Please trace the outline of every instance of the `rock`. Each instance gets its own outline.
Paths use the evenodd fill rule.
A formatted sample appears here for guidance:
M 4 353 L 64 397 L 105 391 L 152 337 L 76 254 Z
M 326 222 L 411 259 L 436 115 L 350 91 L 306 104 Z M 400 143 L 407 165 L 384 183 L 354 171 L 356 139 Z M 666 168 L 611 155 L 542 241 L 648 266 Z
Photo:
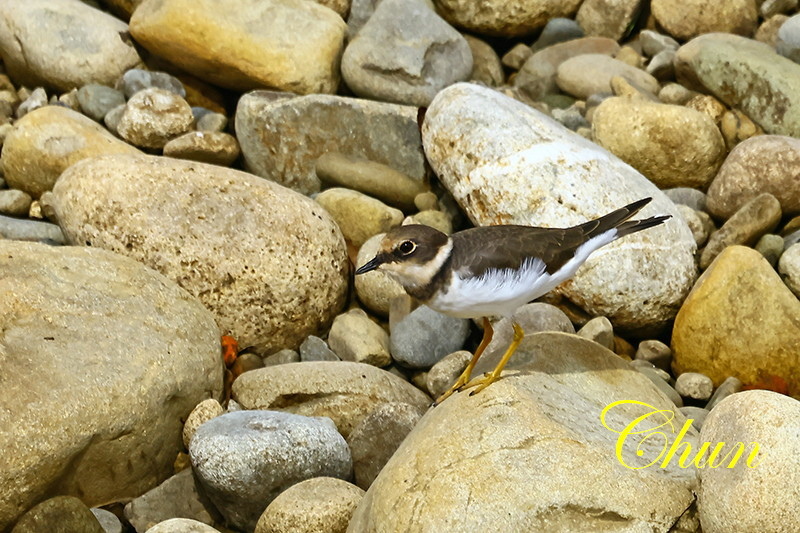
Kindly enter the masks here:
M 652 369 L 635 364 L 635 368 L 646 377 L 677 407 L 683 407 L 683 401 L 680 395 L 669 383 L 669 374 L 658 369 Z
M 233 398 L 246 409 L 277 409 L 307 416 L 326 416 L 332 419 L 345 439 L 371 410 L 382 404 L 395 402 L 408 404 L 423 413 L 432 401 L 429 397 L 398 376 L 370 365 L 344 362 L 320 362 L 292 363 L 255 370 L 240 376 L 233 384 Z
M 784 240 L 781 236 L 772 234 L 766 234 L 761 237 L 754 248 L 765 257 L 766 260 L 774 267 L 783 253 L 784 251 Z
M 658 94 L 659 100 L 665 104 L 684 105 L 697 95 L 697 94 L 677 83 L 665 83 L 662 87 Z
M 517 37 L 529 34 L 543 27 L 553 17 L 571 17 L 576 11 L 580 2 L 576 0 L 559 1 L 545 0 L 538 2 L 528 2 L 517 0 L 489 0 L 480 4 L 462 0 L 435 0 L 436 9 L 449 23 L 475 33 L 505 37 Z
M 364 306 L 372 312 L 383 317 L 388 317 L 389 315 L 391 301 L 395 298 L 405 296 L 406 292 L 398 282 L 382 271 L 375 270 L 355 277 L 354 285 L 358 298 Z M 360 248 L 356 260 L 356 264 L 362 265 L 373 258 L 378 251 L 384 234 L 378 234 L 367 240 Z
M 219 530 L 201 522 L 187 518 L 172 518 L 159 523 L 146 530 L 146 533 L 219 533 Z
M 264 366 L 272 366 L 276 365 L 296 362 L 300 362 L 300 356 L 298 352 L 290 349 L 284 349 L 262 359 Z
M 44 86 L 59 91 L 65 91 L 92 83 L 111 85 L 128 69 L 142 63 L 130 39 L 123 37 L 128 31 L 128 25 L 102 11 L 77 0 L 32 0 L 24 2 L 4 2 L 0 8 L 0 51 L 6 71 L 17 83 L 30 87 Z
M 653 0 L 651 9 L 653 16 L 660 26 L 674 38 L 685 41 L 702 34 L 715 32 L 732 33 L 748 36 L 752 35 L 756 27 L 758 15 L 755 2 L 748 0 L 735 0 L 710 6 L 701 0 L 690 0 L 681 2 L 673 0 Z
M 431 367 L 446 355 L 462 348 L 469 333 L 469 320 L 451 317 L 438 312 L 422 304 L 416 309 L 392 326 L 390 340 L 392 358 L 401 365 L 411 368 L 421 368 L 426 369 Z
M 362 499 L 364 491 L 345 481 L 328 477 L 319 477 L 306 480 L 290 487 L 279 495 L 267 508 L 258 520 L 254 533 L 318 533 L 323 531 L 330 533 L 345 533 L 353 512 Z
M 442 211 L 434 210 L 426 210 L 415 214 L 404 219 L 403 224 L 417 224 L 430 226 L 448 235 L 453 232 L 453 224 L 448 215 Z
M 263 368 L 265 366 L 261 357 L 251 352 L 244 352 L 246 353 L 239 354 L 229 369 L 232 374 L 234 379 L 245 372 L 259 368 Z
M 591 341 L 595 342 L 608 349 L 613 351 L 615 345 L 613 327 L 609 320 L 605 317 L 595 317 L 587 322 L 577 333 L 577 335 Z
M 182 98 L 167 90 L 156 88 L 148 88 L 140 91 L 133 95 L 128 101 L 117 126 L 117 130 L 123 139 L 137 146 L 147 148 L 163 148 L 168 141 L 185 133 L 193 126 L 194 120 L 189 104 Z
M 697 432 L 701 431 L 704 422 L 709 413 L 708 410 L 700 407 L 690 406 L 684 406 L 679 408 L 681 412 L 687 419 L 692 421 L 692 425 Z
M 781 209 L 778 200 L 769 193 L 762 193 L 746 203 L 732 216 L 725 223 L 720 229 L 711 235 L 707 244 L 700 257 L 700 267 L 705 270 L 722 250 L 729 246 L 739 244 L 750 246 L 754 245 L 761 236 L 775 229 L 781 218 Z
M 693 501 L 694 470 L 678 468 L 674 459 L 665 470 L 654 466 L 635 470 L 623 468 L 614 452 L 621 428 L 651 409 L 675 410 L 645 377 L 627 367 L 627 363 L 595 343 L 564 333 L 539 333 L 525 338 L 503 378 L 475 396 L 459 392 L 428 413 L 405 439 L 365 495 L 350 524 L 350 531 L 371 531 L 378 527 L 387 532 L 415 530 L 454 531 L 493 529 L 500 531 L 574 531 L 577 523 L 585 531 L 638 530 L 667 530 Z M 620 457 L 633 467 L 660 460 L 664 439 L 640 441 L 642 434 L 623 440 Z M 632 404 L 617 405 L 605 414 L 609 430 L 599 422 L 602 410 L 615 401 L 628 401 L 633 397 L 653 407 L 645 410 Z M 501 353 L 488 353 L 475 370 L 477 374 L 493 367 Z M 684 421 L 682 414 L 675 413 L 675 432 Z M 684 438 L 696 444 L 696 433 L 692 430 Z M 635 450 L 640 443 L 643 456 L 636 457 Z M 668 442 L 676 437 L 666 432 Z
M 259 90 L 242 96 L 239 100 L 235 120 L 237 137 L 248 168 L 251 172 L 307 194 L 319 191 L 320 183 L 315 172 L 316 161 L 323 154 L 334 151 L 348 156 L 362 158 L 386 165 L 421 182 L 425 174 L 425 164 L 417 121 L 417 108 L 334 96 L 319 95 L 291 98 Z
M 670 366 L 672 358 L 672 352 L 669 346 L 658 340 L 643 340 L 638 346 L 635 355 L 635 360 L 641 360 L 649 362 L 658 368 L 664 370 L 668 370 Z
M 64 532 L 95 533 L 104 533 L 102 526 L 85 504 L 78 498 L 71 496 L 56 496 L 40 503 L 24 514 L 11 531 L 11 533 L 37 533 Z
M 740 110 L 735 109 L 724 112 L 719 124 L 720 130 L 729 149 L 733 148 L 739 143 L 752 137 L 764 134 L 764 131 Z
M 98 521 L 103 529 L 104 533 L 123 533 L 123 527 L 119 518 L 109 511 L 99 508 L 91 508 L 90 510 Z
M 503 56 L 501 60 L 501 64 L 513 70 L 519 70 L 523 65 L 531 56 L 533 53 L 530 46 L 523 43 L 517 43 L 505 54 Z
M 467 365 L 472 358 L 473 354 L 466 350 L 460 350 L 447 355 L 431 367 L 426 376 L 426 388 L 429 394 L 435 398 L 438 398 L 452 386 L 465 369 Z
M 712 396 L 706 405 L 706 409 L 710 411 L 724 399 L 733 394 L 740 392 L 743 386 L 742 382 L 737 378 L 730 376 L 717 387 Z
M 637 217 L 642 218 L 657 214 L 670 214 L 674 217 L 658 228 L 639 233 L 595 252 L 572 279 L 557 290 L 592 315 L 608 317 L 615 327 L 629 332 L 657 328 L 669 321 L 691 287 L 696 272 L 694 264 L 695 243 L 690 231 L 678 217 L 674 205 L 652 183 L 605 150 L 558 125 L 551 119 L 525 105 L 485 88 L 464 84 L 457 84 L 442 91 L 428 110 L 423 127 L 424 146 L 433 170 L 475 224 L 522 224 L 563 227 L 585 222 L 637 199 L 651 196 L 655 199 Z M 535 174 L 529 172 L 532 167 L 539 169 Z
M 685 107 L 649 102 L 643 100 L 617 97 L 606 99 L 595 109 L 592 122 L 592 133 L 595 141 L 638 170 L 660 188 L 686 187 L 705 189 L 715 176 L 727 153 L 722 135 L 712 120 L 702 113 Z
M 124 516 L 137 531 L 150 531 L 153 526 L 176 516 L 194 520 L 209 525 L 214 523 L 214 519 L 202 502 L 208 499 L 199 494 L 191 468 L 187 468 L 171 477 L 153 489 L 135 498 L 124 506 Z
M 299 0 L 244 0 L 231 4 L 209 0 L 144 0 L 131 17 L 130 30 L 136 41 L 156 55 L 203 80 L 239 91 L 268 87 L 301 94 L 335 92 L 339 82 L 338 70 L 346 28 L 344 21 L 333 11 L 316 3 Z
M 209 398 L 197 404 L 191 412 L 185 422 L 182 435 L 184 447 L 188 449 L 191 439 L 199 426 L 208 421 L 224 413 L 224 409 L 216 399 Z
M 165 72 L 155 71 L 151 71 L 140 69 L 129 69 L 117 82 L 116 87 L 124 93 L 126 99 L 130 99 L 138 92 L 146 89 L 155 88 L 162 89 L 173 93 L 182 98 L 186 98 L 187 94 L 182 82 L 177 78 Z
M 419 410 L 405 403 L 385 403 L 375 408 L 353 429 L 347 440 L 349 446 L 352 453 L 355 479 L 356 484 L 366 491 L 408 434 L 422 417 Z
M 800 16 L 794 15 L 785 21 L 780 27 L 777 34 L 776 47 L 777 53 L 797 63 L 800 63 Z
M 800 244 L 796 243 L 784 251 L 780 258 L 778 269 L 786 285 L 800 299 Z
M 223 114 L 211 111 L 203 108 L 193 107 L 192 110 L 195 117 L 196 127 L 197 131 L 214 132 L 223 132 L 226 128 L 228 124 L 228 118 Z
M 413 209 L 415 205 L 414 198 L 425 191 L 423 183 L 395 170 L 387 165 L 355 157 L 351 157 L 337 152 L 329 152 L 321 155 L 316 161 L 315 168 L 316 174 L 322 182 L 355 190 L 374 197 L 390 205 L 406 211 Z
M 332 351 L 324 340 L 314 335 L 309 335 L 307 339 L 299 346 L 299 360 L 304 362 L 315 361 L 339 361 L 340 359 L 336 353 Z
M 344 241 L 334 222 L 315 202 L 294 192 L 244 172 L 199 163 L 148 156 L 108 156 L 74 164 L 61 177 L 54 191 L 54 206 L 61 225 L 70 242 L 90 245 L 123 253 L 157 269 L 197 296 L 214 314 L 222 330 L 259 355 L 272 353 L 282 348 L 295 348 L 309 335 L 325 330 L 343 305 L 347 289 L 348 265 Z
M 125 98 L 122 92 L 106 86 L 97 84 L 89 84 L 78 88 L 77 97 L 82 113 L 96 121 L 101 122 L 107 113 L 112 109 L 118 106 L 125 104 Z
M 618 41 L 628 32 L 631 25 L 639 14 L 640 5 L 637 1 L 625 0 L 613 2 L 602 0 L 586 0 L 580 4 L 576 17 L 576 21 L 585 32 L 589 35 L 607 37 Z
M 469 46 L 473 61 L 472 71 L 468 80 L 483 84 L 487 86 L 494 87 L 502 85 L 505 79 L 505 75 L 503 69 L 503 65 L 499 57 L 490 44 L 482 40 L 467 34 L 462 35 Z M 522 65 L 520 63 L 517 68 Z
M 644 29 L 639 34 L 639 40 L 644 54 L 651 58 L 666 50 L 676 50 L 681 46 L 676 40 L 669 36 L 655 31 Z
M 13 189 L 9 190 L 0 190 L 0 215 L 15 216 L 27 216 L 32 202 L 31 196 L 23 191 Z
M 657 94 L 660 87 L 658 81 L 652 76 L 644 71 L 626 64 L 620 61 L 601 53 L 599 54 L 586 54 L 573 57 L 561 63 L 558 67 L 556 75 L 556 82 L 559 88 L 569 94 L 578 98 L 584 99 L 593 94 L 611 91 L 611 79 L 617 76 L 621 76 L 636 86 L 640 87 L 653 94 Z
M 759 13 L 764 19 L 768 19 L 780 13 L 790 12 L 798 7 L 798 0 L 765 0 L 759 7 Z
M 34 241 L 45 242 L 51 244 L 65 244 L 65 238 L 59 226 L 51 223 L 8 217 L 0 215 L 0 234 L 3 238 L 24 241 Z
M 173 462 L 181 446 L 182 420 L 201 399 L 222 395 L 222 371 L 218 330 L 211 315 L 198 301 L 163 276 L 130 259 L 101 250 L 78 247 L 55 247 L 0 239 L 0 328 L 4 362 L 16 370 L 4 378 L 4 393 L 0 408 L 0 447 L 16 451 L 0 462 L 0 529 L 5 530 L 45 494 L 79 495 L 87 506 L 136 497 L 172 473 Z M 69 465 L 69 476 L 64 476 L 65 465 Z
M 356 191 L 343 188 L 329 188 L 318 194 L 315 199 L 331 216 L 340 228 L 345 239 L 355 247 L 359 247 L 371 237 L 377 234 L 386 232 L 400 225 L 403 219 L 403 213 L 399 210 L 391 207 L 376 199 Z
M 342 58 L 342 75 L 349 88 L 357 95 L 367 98 L 424 107 L 428 105 L 438 91 L 455 82 L 467 80 L 472 72 L 473 63 L 471 50 L 465 39 L 426 5 L 420 1 L 394 0 L 382 0 L 377 6 L 373 14 L 346 48 Z
M 727 219 L 746 203 L 766 191 L 776 197 L 780 203 L 783 213 L 790 216 L 800 214 L 800 172 L 796 171 L 800 163 L 800 139 L 785 136 L 761 135 L 746 140 L 734 147 L 720 168 L 708 191 L 708 211 L 717 217 Z
M 223 166 L 229 166 L 240 156 L 240 149 L 235 137 L 229 134 L 221 132 L 199 131 L 192 131 L 172 139 L 163 146 L 163 152 L 164 156 L 201 162 Z
M 760 25 L 755 34 L 754 39 L 760 42 L 762 42 L 774 48 L 776 47 L 778 37 L 778 33 L 782 25 L 789 17 L 785 15 L 779 14 L 780 15 L 775 15 L 766 20 Z
M 3 144 L 2 164 L 8 186 L 26 192 L 36 199 L 44 192 L 51 190 L 61 173 L 74 163 L 87 158 L 108 154 L 139 154 L 139 150 L 116 138 L 94 121 L 74 111 L 58 106 L 46 106 L 30 113 L 16 123 Z
M 323 417 L 313 418 L 286 413 L 259 410 L 231 412 L 213 419 L 199 428 L 192 441 L 189 450 L 194 470 L 199 482 L 212 502 L 230 524 L 239 529 L 253 530 L 264 509 L 282 492 L 295 483 L 318 476 L 348 478 L 352 472 L 352 461 L 346 441 L 337 431 L 331 420 Z
M 679 187 L 677 188 L 667 189 L 662 192 L 674 203 L 677 205 L 685 205 L 697 211 L 706 211 L 706 195 L 701 191 L 687 187 Z
M 556 17 L 548 20 L 535 42 L 531 45 L 531 49 L 534 53 L 545 48 L 564 42 L 581 39 L 586 35 L 583 29 L 575 20 L 570 18 Z
M 715 228 L 712 221 L 707 213 L 695 210 L 685 205 L 678 204 L 676 207 L 682 218 L 686 223 L 692 233 L 698 248 L 703 246 L 706 242 L 711 233 Z
M 332 349 L 342 360 L 368 364 L 379 367 L 388 366 L 392 361 L 389 349 L 389 336 L 380 326 L 371 320 L 362 309 L 353 309 L 345 313 L 341 314 L 334 319 L 329 335 L 329 343 Z
M 678 374 L 685 372 L 699 372 L 711 377 L 716 386 L 729 376 L 735 376 L 745 383 L 754 383 L 769 375 L 779 376 L 790 384 L 790 394 L 796 394 L 800 385 L 800 353 L 795 348 L 800 340 L 800 303 L 784 284 L 766 260 L 757 251 L 741 246 L 730 246 L 724 250 L 698 280 L 676 317 L 672 336 L 673 370 Z M 752 346 L 758 346 L 758 358 L 753 357 Z
M 678 376 L 675 383 L 675 390 L 683 397 L 695 400 L 706 401 L 710 399 L 713 391 L 713 383 L 711 379 L 703 374 L 692 372 L 685 372 Z
M 797 437 L 797 426 L 786 422 L 800 418 L 800 404 L 797 400 L 769 391 L 747 391 L 730 396 L 708 415 L 700 435 L 700 442 L 709 442 L 712 447 L 719 443 L 726 443 L 723 454 L 736 449 L 736 443 L 742 443 L 743 453 L 735 468 L 704 468 L 700 470 L 700 484 L 698 494 L 698 509 L 703 531 L 709 533 L 732 531 L 794 531 L 800 529 L 800 515 L 797 511 L 796 502 L 800 492 L 800 468 L 796 459 L 800 453 L 800 441 Z M 728 466 L 731 461 L 726 457 L 719 462 Z M 752 443 L 758 443 L 757 452 Z
M 746 38 L 725 34 L 707 34 L 694 39 L 679 49 L 675 61 L 676 77 L 683 85 L 717 97 L 730 107 L 741 110 L 769 134 L 784 135 L 796 137 L 800 136 L 800 95 L 793 89 L 800 84 L 800 65 L 780 56 L 769 46 Z

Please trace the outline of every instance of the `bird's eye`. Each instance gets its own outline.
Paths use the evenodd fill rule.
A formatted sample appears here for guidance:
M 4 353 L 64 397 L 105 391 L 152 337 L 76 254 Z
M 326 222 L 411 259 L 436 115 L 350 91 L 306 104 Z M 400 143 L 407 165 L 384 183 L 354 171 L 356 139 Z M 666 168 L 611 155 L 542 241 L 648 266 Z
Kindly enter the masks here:
M 399 250 L 402 254 L 407 255 L 411 253 L 415 250 L 417 245 L 412 241 L 408 240 L 401 243 L 398 247 Z

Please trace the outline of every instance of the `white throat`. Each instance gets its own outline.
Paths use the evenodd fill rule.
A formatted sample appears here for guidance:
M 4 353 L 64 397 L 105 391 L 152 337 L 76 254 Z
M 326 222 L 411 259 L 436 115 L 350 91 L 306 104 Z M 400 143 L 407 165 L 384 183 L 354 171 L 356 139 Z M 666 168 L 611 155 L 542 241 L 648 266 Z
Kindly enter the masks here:
M 400 263 L 386 263 L 381 267 L 385 272 L 395 279 L 405 287 L 417 287 L 427 285 L 439 271 L 450 255 L 453 247 L 452 240 L 449 237 L 447 243 L 441 247 L 434 257 L 429 261 L 422 263 L 398 262 Z

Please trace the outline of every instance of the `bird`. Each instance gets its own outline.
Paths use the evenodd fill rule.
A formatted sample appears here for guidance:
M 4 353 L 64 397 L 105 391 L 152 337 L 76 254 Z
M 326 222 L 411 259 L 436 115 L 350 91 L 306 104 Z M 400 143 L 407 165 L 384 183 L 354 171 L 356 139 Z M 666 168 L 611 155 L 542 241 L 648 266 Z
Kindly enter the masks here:
M 398 281 L 408 295 L 439 312 L 453 317 L 483 320 L 483 337 L 466 368 L 453 385 L 434 402 L 434 407 L 456 392 L 472 388 L 470 395 L 477 394 L 499 379 L 504 367 L 524 338 L 524 331 L 512 315 L 519 307 L 542 296 L 570 278 L 595 250 L 622 237 L 662 224 L 672 215 L 663 215 L 637 220 L 629 220 L 653 199 L 648 196 L 593 220 L 568 228 L 550 228 L 520 225 L 498 225 L 474 227 L 448 235 L 429 226 L 413 224 L 396 227 L 386 233 L 374 258 L 357 269 L 355 275 L 361 275 L 374 270 L 382 271 Z M 493 330 L 489 317 L 510 317 L 514 333 L 512 341 L 492 372 L 471 382 L 471 372 L 493 337 Z

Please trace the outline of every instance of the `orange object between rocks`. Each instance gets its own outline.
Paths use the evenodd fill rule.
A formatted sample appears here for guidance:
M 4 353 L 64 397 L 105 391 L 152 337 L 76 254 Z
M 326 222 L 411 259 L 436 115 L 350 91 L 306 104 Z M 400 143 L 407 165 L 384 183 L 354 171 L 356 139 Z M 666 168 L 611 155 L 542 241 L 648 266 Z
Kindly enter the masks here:
M 741 388 L 744 390 L 767 390 L 779 393 L 785 395 L 789 395 L 789 386 L 786 380 L 779 376 L 775 375 L 768 375 L 755 383 L 750 385 L 746 385 Z
M 238 342 L 232 337 L 224 334 L 221 338 L 221 342 L 223 358 L 226 367 L 231 367 L 236 360 L 239 350 Z

